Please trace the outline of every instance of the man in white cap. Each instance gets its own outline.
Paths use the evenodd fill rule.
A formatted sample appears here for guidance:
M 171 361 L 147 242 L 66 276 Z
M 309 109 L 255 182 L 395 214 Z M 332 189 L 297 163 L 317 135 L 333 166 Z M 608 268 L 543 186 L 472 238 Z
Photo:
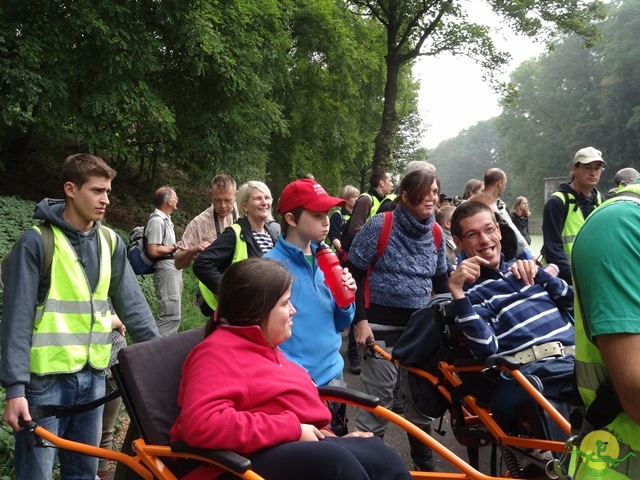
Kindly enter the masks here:
M 574 239 L 580 228 L 594 209 L 602 203 L 602 197 L 596 188 L 605 164 L 600 151 L 592 147 L 586 147 L 578 151 L 574 156 L 571 169 L 571 182 L 561 184 L 558 190 L 549 199 L 544 207 L 542 229 L 544 246 L 543 251 L 546 262 L 556 264 L 559 269 L 559 277 L 571 284 L 570 256 Z

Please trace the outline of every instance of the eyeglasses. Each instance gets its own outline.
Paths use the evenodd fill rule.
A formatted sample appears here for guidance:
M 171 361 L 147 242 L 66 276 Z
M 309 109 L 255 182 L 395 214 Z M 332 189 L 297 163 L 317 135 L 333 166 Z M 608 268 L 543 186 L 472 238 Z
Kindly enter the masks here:
M 495 234 L 498 228 L 496 224 L 491 224 L 486 227 L 481 231 L 470 231 L 463 234 L 462 236 L 465 240 L 474 241 L 479 239 L 481 234 L 488 236 Z
M 602 165 L 592 166 L 585 164 L 580 164 L 579 162 L 578 166 L 588 171 L 601 172 L 605 171 L 605 169 Z

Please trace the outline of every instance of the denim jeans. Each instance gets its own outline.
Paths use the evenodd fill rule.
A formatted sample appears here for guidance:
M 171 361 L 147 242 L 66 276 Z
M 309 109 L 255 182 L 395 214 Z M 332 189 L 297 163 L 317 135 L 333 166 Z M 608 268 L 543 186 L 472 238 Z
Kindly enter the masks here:
M 97 458 L 54 448 L 35 448 L 34 436 L 23 430 L 14 434 L 16 442 L 15 455 L 16 480 L 51 480 L 56 454 L 60 457 L 61 480 L 95 480 L 98 463 Z M 105 372 L 86 367 L 82 370 L 72 374 L 61 374 L 41 376 L 32 375 L 29 383 L 26 388 L 26 397 L 30 405 L 71 405 L 90 402 L 105 395 Z M 69 417 L 60 418 L 50 417 L 36 421 L 38 424 L 55 434 L 66 439 L 95 446 L 99 445 L 101 434 L 102 406 L 90 411 Z

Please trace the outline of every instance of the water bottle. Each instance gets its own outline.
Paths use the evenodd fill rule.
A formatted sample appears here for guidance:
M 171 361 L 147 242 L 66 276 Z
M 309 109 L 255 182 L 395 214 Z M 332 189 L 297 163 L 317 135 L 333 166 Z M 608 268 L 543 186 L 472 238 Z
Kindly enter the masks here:
M 345 286 L 342 282 L 343 269 L 336 254 L 332 251 L 330 247 L 324 243 L 320 243 L 316 251 L 316 259 L 318 266 L 324 274 L 325 282 L 332 294 L 338 307 L 345 308 L 349 306 L 355 299 L 355 295 L 353 291 Z

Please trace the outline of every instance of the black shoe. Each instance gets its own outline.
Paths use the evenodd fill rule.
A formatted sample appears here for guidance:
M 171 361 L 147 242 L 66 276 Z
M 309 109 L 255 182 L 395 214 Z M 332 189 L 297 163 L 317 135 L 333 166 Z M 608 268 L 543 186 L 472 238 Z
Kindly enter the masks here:
M 355 375 L 359 375 L 361 372 L 361 366 L 359 361 L 352 361 L 354 362 L 350 362 L 350 369 L 351 373 Z
M 419 464 L 414 464 L 414 470 L 416 471 L 427 472 L 443 472 L 443 470 L 437 465 L 435 461 L 432 460 L 425 464 L 417 465 Z

